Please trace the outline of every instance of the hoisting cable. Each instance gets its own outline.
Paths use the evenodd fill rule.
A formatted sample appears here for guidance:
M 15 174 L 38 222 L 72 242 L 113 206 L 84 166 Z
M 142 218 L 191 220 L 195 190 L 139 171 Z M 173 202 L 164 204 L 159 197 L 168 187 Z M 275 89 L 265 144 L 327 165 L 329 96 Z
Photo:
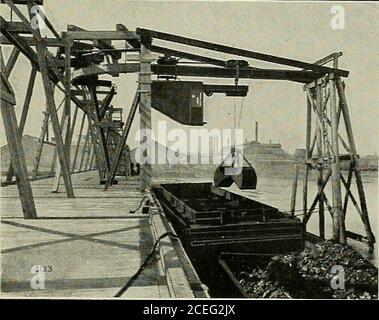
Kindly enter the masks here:
M 241 101 L 240 111 L 239 116 L 237 127 L 239 128 L 240 127 L 240 123 L 243 109 L 244 105 L 244 99 L 245 101 L 244 96 Z
M 154 245 L 151 251 L 135 274 L 130 278 L 129 279 L 126 283 L 114 296 L 115 297 L 121 297 L 130 287 L 134 281 L 138 278 L 153 256 L 157 253 L 156 250 L 161 240 L 168 236 L 175 237 L 173 238 L 177 238 L 179 237 L 175 234 L 171 232 L 167 232 L 159 236 L 159 237 L 154 244 Z

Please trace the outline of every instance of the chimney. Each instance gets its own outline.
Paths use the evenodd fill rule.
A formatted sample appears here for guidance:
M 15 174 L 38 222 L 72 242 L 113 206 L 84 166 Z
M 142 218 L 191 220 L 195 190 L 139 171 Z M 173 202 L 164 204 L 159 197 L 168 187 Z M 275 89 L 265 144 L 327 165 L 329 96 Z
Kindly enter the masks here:
M 256 121 L 255 124 L 255 141 L 258 142 L 258 121 Z

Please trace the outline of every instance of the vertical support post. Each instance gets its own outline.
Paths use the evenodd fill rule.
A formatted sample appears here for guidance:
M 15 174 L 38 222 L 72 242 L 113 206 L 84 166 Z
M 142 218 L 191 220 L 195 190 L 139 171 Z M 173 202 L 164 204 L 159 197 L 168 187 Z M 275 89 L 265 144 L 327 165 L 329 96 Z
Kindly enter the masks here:
M 69 148 L 71 152 L 72 139 L 74 134 L 74 133 L 76 125 L 78 113 L 78 106 L 75 106 L 75 108 L 73 116 L 71 123 L 70 129 L 69 142 Z M 70 158 L 70 165 L 71 163 L 71 156 Z
M 41 157 L 44 143 L 45 135 L 47 131 L 49 120 L 49 114 L 47 110 L 44 113 L 44 118 L 39 139 L 38 138 L 38 143 L 33 166 L 32 174 L 32 178 L 33 180 L 37 178 L 38 171 Z
M 333 158 L 331 167 L 332 167 L 333 212 L 333 238 L 341 243 L 346 243 L 346 239 L 343 227 L 344 224 L 342 220 L 342 199 L 341 192 L 340 169 L 339 151 L 338 142 L 338 127 L 337 110 L 336 87 L 335 81 L 334 74 L 329 74 L 330 105 L 331 127 L 332 140 L 332 144 Z
M 93 170 L 93 164 L 95 157 L 95 146 L 93 143 L 93 150 L 89 166 L 89 169 L 90 171 Z
M 369 244 L 369 250 L 372 254 L 374 247 L 375 237 L 372 231 L 369 218 L 363 185 L 362 181 L 361 174 L 360 166 L 353 134 L 352 126 L 348 109 L 347 99 L 346 98 L 343 84 L 339 77 L 337 77 L 336 81 L 339 98 L 346 129 L 348 139 L 350 148 L 354 162 L 354 171 L 356 178 L 356 183 L 360 200 L 361 208 L 362 214 L 363 212 L 362 218 L 367 236 Z
M 83 114 L 79 131 L 79 134 L 77 143 L 74 156 L 73 162 L 71 168 L 71 170 L 72 174 L 75 170 L 76 165 L 77 161 L 78 154 L 80 146 L 80 144 L 82 136 L 83 129 L 86 117 L 86 115 L 83 111 Z
M 291 203 L 291 216 L 293 217 L 295 216 L 296 202 L 297 189 L 299 170 L 299 166 L 297 163 L 295 166 L 295 174 L 293 180 L 292 188 Z
M 318 190 L 320 194 L 319 199 L 319 232 L 320 238 L 325 239 L 325 221 L 324 204 L 323 181 L 323 156 L 322 149 L 323 151 L 322 145 L 323 145 L 322 141 L 323 137 L 322 130 L 322 122 L 318 121 L 318 117 L 322 121 L 324 120 L 318 116 L 316 118 L 316 137 L 317 151 L 318 161 L 320 165 L 319 170 L 317 183 L 318 185 Z M 320 116 L 322 113 L 322 103 L 321 84 L 317 80 L 316 87 L 316 111 Z
M 131 127 L 134 118 L 139 102 L 140 97 L 139 94 L 139 90 L 138 88 L 135 94 L 130 111 L 129 112 L 125 125 L 123 129 L 121 139 L 120 137 L 120 142 L 115 153 L 115 159 L 112 165 L 110 173 L 107 181 L 105 185 L 105 190 L 107 190 L 112 183 L 114 178 L 115 178 L 116 173 L 122 154 L 125 149 L 126 143 Z
M 42 77 L 43 85 L 50 116 L 54 132 L 55 140 L 58 156 L 62 171 L 62 175 L 64 180 L 67 196 L 69 198 L 74 198 L 74 193 L 72 185 L 67 156 L 65 150 L 60 127 L 52 89 L 49 78 L 48 73 L 48 68 L 46 58 L 47 54 L 49 54 L 44 46 L 38 39 L 36 44 L 38 60 Z
M 140 179 L 142 191 L 146 189 L 150 188 L 152 172 L 151 163 L 152 156 L 151 153 L 151 131 L 152 127 L 151 120 L 151 60 L 147 59 L 151 51 L 141 42 L 140 55 L 141 60 L 140 65 L 139 79 L 140 101 L 139 107 L 140 115 L 140 150 L 141 172 Z
M 37 149 L 35 153 L 35 157 L 33 167 L 32 174 L 32 178 L 33 180 L 37 178 L 39 166 L 43 149 L 45 138 L 47 134 L 49 125 L 49 108 L 46 104 L 46 110 L 44 113 L 44 118 L 39 139 L 38 142 Z M 53 172 L 55 167 L 56 157 L 57 152 L 55 147 L 53 156 L 51 170 L 50 169 L 52 175 Z M 52 90 L 54 94 L 55 89 L 55 85 L 51 84 L 53 85 Z
M 52 189 L 51 193 L 58 193 L 59 191 L 60 180 L 62 172 L 61 162 L 57 162 L 55 174 L 55 178 Z M 69 134 L 69 125 L 70 121 L 69 117 L 66 113 L 64 109 L 63 111 L 62 118 L 63 125 L 62 123 L 62 137 L 66 137 L 66 141 Z M 67 144 L 65 144 L 65 153 L 67 154 L 66 149 L 67 151 Z
M 28 175 L 24 153 L 20 135 L 19 136 L 17 121 L 14 107 L 16 103 L 13 90 L 4 73 L 5 68 L 1 48 L 0 51 L 1 82 L 0 108 L 5 132 L 11 159 L 15 168 L 16 180 L 18 189 L 23 213 L 25 219 L 30 219 L 37 218 L 37 214 L 32 191 Z
M 87 157 L 84 167 L 84 170 L 82 171 L 88 171 L 88 167 L 91 157 L 93 146 L 92 140 L 90 136 L 89 140 L 90 139 L 88 144 L 88 148 Z
M 71 143 L 71 90 L 71 44 L 69 40 L 67 40 L 66 33 L 64 33 L 63 37 L 65 44 L 65 75 L 64 73 L 65 79 L 65 102 L 64 111 L 68 119 L 67 124 L 67 131 L 65 136 L 63 136 L 65 140 L 66 154 L 68 161 L 68 165 L 70 168 L 71 159 L 70 155 Z
M 108 178 L 110 170 L 110 166 L 111 166 L 108 149 L 107 144 L 107 138 L 104 130 L 100 123 L 103 120 L 100 114 L 99 104 L 97 98 L 96 87 L 92 86 L 91 85 L 90 91 L 92 96 L 92 100 L 94 103 L 93 108 L 94 106 L 94 112 L 92 112 L 92 114 L 95 118 L 95 123 L 93 124 L 97 127 L 96 129 L 99 134 L 99 138 L 104 157 L 105 161 L 105 175 L 106 179 Z
M 33 65 L 30 75 L 23 106 L 21 117 L 19 123 L 19 133 L 21 140 L 22 138 L 24 129 L 28 112 L 33 91 L 36 75 L 37 71 L 35 67 Z M 8 169 L 6 181 L 11 182 L 14 175 L 14 169 L 11 161 Z
M 67 40 L 65 32 L 63 38 L 65 45 L 65 71 L 64 78 L 65 96 L 63 114 L 62 113 L 63 123 L 62 138 L 64 141 L 64 148 L 67 161 L 68 175 L 70 175 L 70 166 L 71 132 L 70 128 L 71 126 L 71 98 L 70 94 L 71 92 L 71 53 L 70 42 Z M 62 172 L 62 167 L 60 161 L 58 164 L 57 162 L 56 173 L 52 191 L 55 193 L 59 191 L 60 180 Z
M 101 155 L 99 148 L 99 144 L 98 140 L 100 140 L 98 127 L 93 123 L 93 121 L 92 117 L 94 117 L 93 112 L 93 107 L 91 103 L 89 106 L 89 112 L 87 113 L 88 121 L 88 129 L 91 136 L 91 140 L 94 145 L 94 148 L 96 160 L 99 176 L 100 181 L 103 180 L 103 165 L 104 159 L 105 157 Z
M 88 144 L 90 132 L 90 128 L 88 125 L 87 131 L 86 138 L 85 136 L 85 141 L 83 147 L 81 158 L 81 159 L 78 172 L 81 172 L 82 170 L 82 168 L 83 164 L 86 151 Z
M 306 125 L 306 136 L 305 141 L 306 147 L 305 158 L 305 168 L 303 184 L 303 216 L 304 218 L 307 213 L 307 209 L 308 191 L 308 185 L 309 167 L 307 163 L 306 162 L 307 161 L 311 158 L 310 146 L 311 142 L 311 129 L 312 107 L 311 102 L 307 96 L 307 104 Z
M 32 219 L 37 218 L 36 210 L 33 195 L 28 176 L 25 157 L 24 154 L 21 140 L 18 133 L 17 126 L 17 121 L 13 105 L 6 102 L 1 97 L 1 113 L 10 154 L 11 156 L 15 171 L 17 184 L 23 213 L 25 219 Z

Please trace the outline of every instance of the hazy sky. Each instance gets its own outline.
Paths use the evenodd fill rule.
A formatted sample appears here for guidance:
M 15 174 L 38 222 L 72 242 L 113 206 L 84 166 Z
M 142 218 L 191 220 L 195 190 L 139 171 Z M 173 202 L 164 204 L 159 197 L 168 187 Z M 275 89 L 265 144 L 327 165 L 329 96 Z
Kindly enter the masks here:
M 122 23 L 132 30 L 138 27 L 143 27 L 285 57 L 312 62 L 335 51 L 342 51 L 343 55 L 340 59 L 340 67 L 350 70 L 349 78 L 345 79 L 347 87 L 346 91 L 358 150 L 362 154 L 375 153 L 378 145 L 378 5 L 374 3 L 341 3 L 345 11 L 345 30 L 333 30 L 329 24 L 332 17 L 331 8 L 335 3 L 325 2 L 321 3 L 233 2 L 166 2 L 83 0 L 79 1 L 57 0 L 45 0 L 45 12 L 58 31 L 66 30 L 66 24 L 74 24 L 90 30 L 114 30 L 117 23 Z M 286 151 L 293 152 L 295 148 L 304 147 L 306 100 L 301 84 L 281 81 L 272 81 L 242 80 L 239 84 L 250 84 L 250 89 L 245 101 L 240 124 L 246 138 L 252 139 L 254 135 L 254 121 L 260 121 L 260 141 L 280 141 Z M 214 95 L 210 98 L 206 98 L 206 128 L 233 128 L 234 102 L 239 110 L 242 98 L 231 98 L 220 95 Z M 33 97 L 25 134 L 38 136 L 42 122 L 42 112 L 45 108 L 45 100 L 42 91 L 40 79 L 38 78 L 36 91 Z M 113 101 L 114 105 L 128 110 L 136 87 L 136 75 L 122 75 L 114 79 L 118 88 L 118 94 Z M 16 108 L 18 117 L 25 92 L 30 67 L 25 58 L 20 58 L 10 79 L 15 91 L 18 104 Z M 219 80 L 210 79 L 202 79 L 206 83 L 217 83 L 234 84 L 234 79 Z M 260 63 L 249 59 L 250 65 L 271 68 L 278 65 Z M 153 122 L 168 118 L 153 111 Z M 9 18 L 9 9 L 2 4 L 4 18 Z M 236 57 L 225 55 L 213 54 L 217 58 L 230 59 Z M 169 128 L 182 126 L 168 119 Z M 137 116 L 132 132 L 132 136 L 139 123 Z M 0 143 L 5 144 L 5 138 L 2 133 Z M 61 100 L 61 95 L 57 93 L 57 105 Z M 169 47 L 176 47 L 168 42 Z M 4 50 L 6 56 L 9 51 Z

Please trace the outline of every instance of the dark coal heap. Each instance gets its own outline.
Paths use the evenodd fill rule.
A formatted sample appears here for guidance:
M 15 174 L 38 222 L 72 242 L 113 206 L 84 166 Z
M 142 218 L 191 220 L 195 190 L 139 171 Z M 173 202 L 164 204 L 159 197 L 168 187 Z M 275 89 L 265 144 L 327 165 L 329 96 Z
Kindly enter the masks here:
M 246 293 L 253 298 L 304 298 L 313 299 L 317 298 L 336 299 L 377 299 L 378 291 L 378 269 L 347 245 L 336 244 L 330 241 L 325 241 L 303 251 L 285 255 L 274 256 L 265 264 L 251 266 L 247 264 L 243 266 L 242 271 L 237 275 L 240 283 Z M 334 266 L 338 266 L 339 270 L 343 270 L 344 276 L 344 289 L 333 289 L 331 285 L 332 280 L 338 273 L 332 273 L 331 271 Z

